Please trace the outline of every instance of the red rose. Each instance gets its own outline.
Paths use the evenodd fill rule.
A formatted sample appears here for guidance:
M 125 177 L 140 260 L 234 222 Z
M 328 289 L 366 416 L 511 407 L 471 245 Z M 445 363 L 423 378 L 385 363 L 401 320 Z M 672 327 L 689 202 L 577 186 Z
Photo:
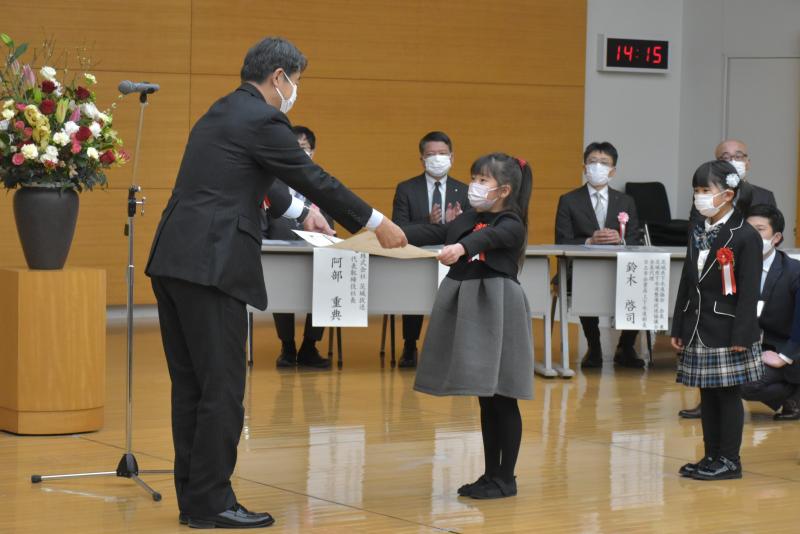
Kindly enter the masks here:
M 76 141 L 74 141 L 71 146 L 71 151 L 73 154 L 77 154 L 81 152 L 81 144 Z
M 24 130 L 25 126 L 24 122 L 20 120 L 19 120 L 14 123 L 15 130 L 16 129 L 20 131 Z
M 55 91 L 56 87 L 55 83 L 50 80 L 46 80 L 42 82 L 41 87 L 43 93 L 48 94 L 49 94 Z
M 28 127 L 25 127 L 23 131 L 23 138 L 26 139 L 26 140 L 31 138 L 32 136 L 33 131 L 32 128 Z
M 116 158 L 115 153 L 111 150 L 107 150 L 100 156 L 99 161 L 105 165 L 109 165 L 115 162 Z
M 50 115 L 55 112 L 56 108 L 56 104 L 53 100 L 49 99 L 44 99 L 41 103 L 39 107 L 41 112 L 46 115 Z
M 90 138 L 92 134 L 91 130 L 85 126 L 80 126 L 79 130 L 76 132 L 75 137 L 77 140 L 83 142 Z
M 12 157 L 12 163 L 17 166 L 22 165 L 25 159 L 23 154 L 18 152 L 19 153 L 15 153 Z
M 76 90 L 75 93 L 76 99 L 80 100 L 84 100 L 88 99 L 91 95 L 90 91 L 83 87 L 79 86 Z

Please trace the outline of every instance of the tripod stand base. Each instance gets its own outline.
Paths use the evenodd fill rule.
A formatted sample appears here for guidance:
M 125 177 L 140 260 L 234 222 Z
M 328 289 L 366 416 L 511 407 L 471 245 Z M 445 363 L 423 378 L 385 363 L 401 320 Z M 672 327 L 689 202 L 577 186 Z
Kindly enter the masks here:
M 77 478 L 84 478 L 106 476 L 114 476 L 127 478 L 133 480 L 148 493 L 156 503 L 162 499 L 162 495 L 152 488 L 139 477 L 139 474 L 172 474 L 173 470 L 153 470 L 139 471 L 138 463 L 135 457 L 132 453 L 125 453 L 120 460 L 116 471 L 94 472 L 53 475 L 31 475 L 31 483 L 40 483 L 49 480 L 57 480 Z

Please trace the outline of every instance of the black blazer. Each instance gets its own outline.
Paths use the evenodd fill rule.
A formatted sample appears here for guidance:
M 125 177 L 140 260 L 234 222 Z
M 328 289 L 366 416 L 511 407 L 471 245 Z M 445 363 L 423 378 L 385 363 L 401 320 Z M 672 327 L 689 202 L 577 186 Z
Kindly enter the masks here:
M 466 253 L 461 260 L 466 260 L 481 252 L 485 253 L 485 262 L 488 267 L 505 274 L 515 279 L 519 270 L 520 260 L 526 246 L 526 230 L 524 224 L 518 215 L 510 211 L 502 212 L 487 227 L 473 233 L 473 230 L 481 215 L 475 209 L 464 212 L 448 224 L 435 224 L 429 223 L 405 226 L 403 228 L 409 243 L 418 246 L 447 245 L 459 243 L 464 247 Z
M 260 204 L 268 190 L 272 207 L 279 213 L 285 211 L 290 201 L 287 186 L 274 184 L 277 178 L 307 196 L 351 232 L 361 229 L 371 217 L 372 208 L 311 160 L 299 146 L 287 117 L 266 102 L 257 88 L 245 82 L 238 89 L 216 101 L 192 128 L 174 188 L 156 231 L 145 273 L 149 276 L 170 277 L 217 288 L 229 295 L 260 309 L 266 309 L 267 299 L 261 264 L 259 217 Z
M 779 352 L 793 360 L 793 364 L 781 367 L 782 375 L 788 382 L 800 384 L 800 289 L 794 296 L 794 309 L 792 317 L 792 324 L 790 337 L 782 346 L 776 347 Z
M 777 208 L 776 201 L 773 192 L 767 189 L 751 184 L 753 192 L 751 204 L 752 206 L 764 204 Z M 690 212 L 690 230 L 696 224 L 702 224 L 705 219 L 696 209 L 693 203 Z
M 430 214 L 426 176 L 423 174 L 402 182 L 397 185 L 393 203 L 392 219 L 397 225 L 419 224 L 428 223 Z M 446 185 L 445 204 L 454 204 L 459 202 L 463 210 L 467 210 L 469 206 L 467 194 L 468 186 L 448 175 Z M 447 208 L 443 205 L 442 210 Z
M 763 344 L 780 352 L 785 343 L 789 340 L 792 332 L 795 297 L 800 287 L 800 262 L 789 257 L 783 251 L 777 250 L 763 287 L 760 298 L 764 303 L 759 323 L 763 332 Z
M 698 251 L 690 239 L 680 281 L 673 317 L 672 336 L 681 338 L 686 346 L 696 338 L 708 347 L 717 348 L 736 346 L 748 347 L 760 340 L 760 329 L 757 316 L 757 306 L 762 268 L 762 240 L 757 231 L 745 221 L 741 213 L 737 209 L 722 227 L 712 245 L 700 276 L 697 267 Z M 734 271 L 736 290 L 734 295 L 723 295 L 721 273 L 716 257 L 717 251 L 724 246 L 732 249 L 734 257 Z
M 599 228 L 587 185 L 585 185 L 560 197 L 556 214 L 555 239 L 555 244 L 583 245 Z M 619 224 L 617 218 L 620 212 L 627 212 L 629 216 L 629 221 L 626 226 L 626 233 L 625 240 L 628 245 L 641 245 L 642 233 L 639 227 L 638 216 L 633 198 L 608 186 L 608 206 L 605 227 L 619 230 Z

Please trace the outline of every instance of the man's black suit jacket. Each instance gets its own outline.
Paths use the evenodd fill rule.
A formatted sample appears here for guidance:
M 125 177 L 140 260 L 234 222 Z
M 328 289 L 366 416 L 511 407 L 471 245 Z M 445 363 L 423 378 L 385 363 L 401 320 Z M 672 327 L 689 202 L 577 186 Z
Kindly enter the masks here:
M 556 215 L 555 238 L 555 244 L 583 245 L 594 232 L 600 229 L 588 189 L 586 185 L 560 196 Z M 619 230 L 618 214 L 625 211 L 629 216 L 629 220 L 626 226 L 625 240 L 627 245 L 641 245 L 642 232 L 639 227 L 638 216 L 633 198 L 608 186 L 608 204 L 605 224 L 606 228 Z
M 394 197 L 392 218 L 395 223 L 401 226 L 406 225 L 428 223 L 430 214 L 428 193 L 426 176 L 423 174 L 404 181 L 398 184 Z M 465 212 L 469 207 L 467 195 L 468 189 L 467 185 L 449 176 L 446 183 L 446 193 L 444 199 L 445 204 L 454 204 L 458 201 Z M 445 211 L 446 205 L 441 210 Z
M 192 128 L 174 188 L 157 228 L 146 270 L 148 276 L 170 277 L 217 288 L 235 298 L 260 309 L 266 309 L 267 298 L 261 265 L 259 217 L 260 204 L 267 191 L 275 213 L 284 213 L 292 199 L 285 185 L 272 185 L 276 178 L 305 195 L 351 232 L 361 229 L 371 217 L 372 208 L 312 161 L 299 146 L 287 117 L 265 101 L 258 88 L 245 82 L 238 89 L 216 101 Z
M 768 273 L 761 294 L 764 305 L 759 320 L 763 333 L 763 345 L 792 359 L 795 363 L 781 368 L 784 378 L 793 383 L 800 384 L 800 303 L 797 298 L 800 293 L 800 262 L 789 257 L 783 252 L 778 250 Z

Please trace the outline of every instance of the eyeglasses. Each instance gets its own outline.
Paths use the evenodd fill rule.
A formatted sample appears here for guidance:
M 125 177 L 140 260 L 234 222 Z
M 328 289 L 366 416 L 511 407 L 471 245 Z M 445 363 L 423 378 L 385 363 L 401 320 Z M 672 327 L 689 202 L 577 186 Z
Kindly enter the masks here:
M 738 161 L 744 161 L 748 158 L 748 154 L 738 151 L 736 153 L 732 154 L 726 152 L 721 154 L 717 159 L 720 160 L 730 162 L 731 160 Z

